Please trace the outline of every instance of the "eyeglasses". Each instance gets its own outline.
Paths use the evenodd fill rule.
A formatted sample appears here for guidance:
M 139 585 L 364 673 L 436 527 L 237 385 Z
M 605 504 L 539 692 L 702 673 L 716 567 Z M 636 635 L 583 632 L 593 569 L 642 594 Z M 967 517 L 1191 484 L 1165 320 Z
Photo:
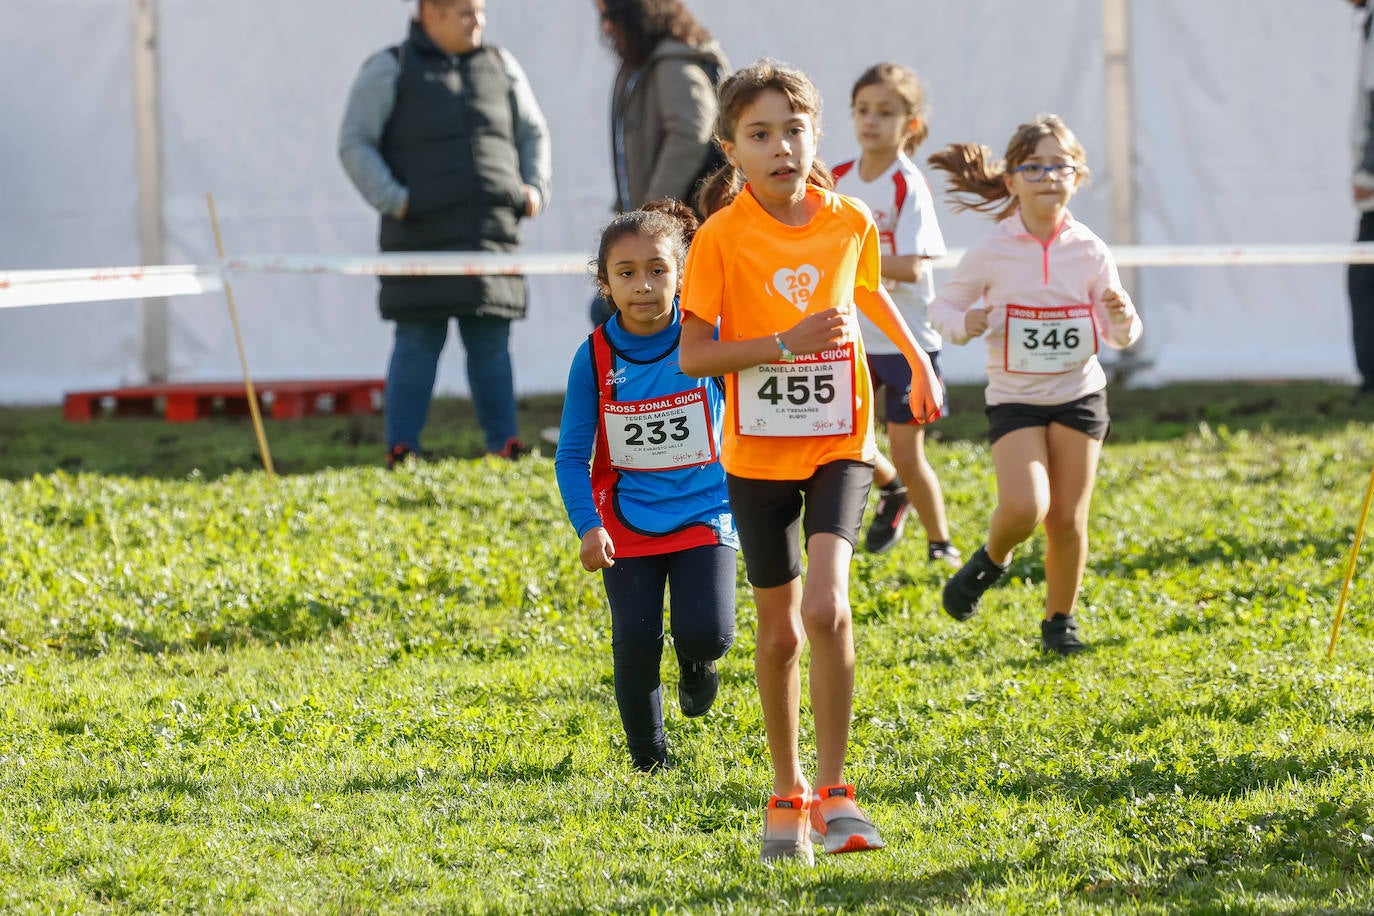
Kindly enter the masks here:
M 1042 181 L 1048 176 L 1053 176 L 1054 180 L 1067 181 L 1077 173 L 1077 165 L 1066 163 L 1047 165 L 1029 163 L 1010 169 L 1014 173 L 1020 173 L 1028 182 L 1037 183 Z

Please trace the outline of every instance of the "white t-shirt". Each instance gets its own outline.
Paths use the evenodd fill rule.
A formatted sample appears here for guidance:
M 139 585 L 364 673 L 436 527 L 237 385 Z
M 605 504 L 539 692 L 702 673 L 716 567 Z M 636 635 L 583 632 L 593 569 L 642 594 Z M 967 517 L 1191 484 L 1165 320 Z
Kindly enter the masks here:
M 930 258 L 946 255 L 946 247 L 938 224 L 933 197 L 928 182 L 914 163 L 900 152 L 893 165 L 872 182 L 865 182 L 860 178 L 857 158 L 833 167 L 838 193 L 863 201 L 869 207 L 879 232 L 882 255 L 914 255 Z M 932 272 L 926 268 L 918 281 L 911 283 L 888 280 L 883 281 L 920 346 L 927 352 L 940 350 L 941 338 L 929 323 L 926 309 L 935 296 Z M 901 351 L 860 312 L 860 325 L 867 352 L 871 354 L 893 354 Z

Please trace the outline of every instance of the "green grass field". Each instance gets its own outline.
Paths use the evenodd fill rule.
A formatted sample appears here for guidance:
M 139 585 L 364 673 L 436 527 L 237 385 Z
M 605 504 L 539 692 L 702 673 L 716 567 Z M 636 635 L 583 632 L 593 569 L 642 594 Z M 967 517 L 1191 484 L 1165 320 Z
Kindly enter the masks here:
M 770 868 L 755 861 L 770 771 L 752 675 L 754 612 L 741 577 L 738 640 L 722 664 L 722 696 L 708 717 L 685 721 L 675 707 L 676 672 L 665 662 L 665 710 L 675 768 L 651 778 L 630 772 L 612 694 L 608 620 L 598 579 L 581 571 L 547 456 L 511 463 L 481 458 L 465 404 L 438 404 L 430 444 L 445 459 L 391 475 L 380 469 L 379 417 L 267 424 L 280 478 L 261 474 L 247 423 L 224 418 L 176 427 L 143 419 L 64 424 L 57 409 L 0 410 L 0 912 L 505 913 L 802 913 L 1374 913 L 1374 544 L 1366 542 L 1334 661 L 1325 646 L 1374 454 L 1374 405 L 1331 385 L 1202 386 L 1111 393 L 1117 425 L 1102 462 L 1081 616 L 1092 651 L 1067 660 L 1038 653 L 1042 541 L 1030 541 L 975 620 L 957 625 L 938 611 L 941 576 L 912 534 L 887 556 L 855 558 L 852 594 L 860 665 L 849 774 L 889 843 L 887 851 Z M 992 507 L 993 483 L 977 390 L 956 390 L 932 456 L 945 487 L 956 544 L 975 548 Z M 557 420 L 556 398 L 524 404 L 527 439 Z

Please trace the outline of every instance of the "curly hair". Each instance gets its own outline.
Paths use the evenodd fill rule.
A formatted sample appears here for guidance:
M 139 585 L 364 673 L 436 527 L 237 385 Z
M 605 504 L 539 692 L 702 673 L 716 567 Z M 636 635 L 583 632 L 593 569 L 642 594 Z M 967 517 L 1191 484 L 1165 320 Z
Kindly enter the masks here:
M 613 245 L 621 239 L 635 234 L 649 239 L 665 239 L 673 253 L 680 279 L 688 247 L 698 226 L 698 220 L 694 211 L 685 204 L 674 199 L 666 198 L 648 202 L 640 209 L 618 215 L 602 230 L 596 256 L 588 266 L 595 279 L 604 286 L 608 281 L 607 260 Z M 607 293 L 608 304 L 615 305 Z
M 687 9 L 681 0 L 603 0 L 604 11 L 603 18 L 613 26 L 616 36 L 612 41 L 613 48 L 627 66 L 637 68 L 646 62 L 655 47 L 665 38 L 673 38 L 691 45 L 703 45 L 713 37 Z

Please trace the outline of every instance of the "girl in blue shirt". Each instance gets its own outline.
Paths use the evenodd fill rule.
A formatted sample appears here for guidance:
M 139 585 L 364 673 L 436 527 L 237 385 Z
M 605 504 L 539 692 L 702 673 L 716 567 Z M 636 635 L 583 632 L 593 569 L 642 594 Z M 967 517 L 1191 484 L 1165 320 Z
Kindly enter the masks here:
M 685 377 L 677 365 L 680 318 L 676 301 L 685 253 L 697 220 L 690 209 L 677 201 L 656 201 L 617 217 L 603 230 L 595 265 L 598 286 L 616 314 L 591 334 L 575 355 L 569 375 L 556 458 L 556 475 L 565 507 L 581 541 L 580 560 L 588 571 L 601 571 L 611 612 L 615 694 L 634 767 L 647 772 L 668 765 L 661 701 L 660 667 L 664 633 L 664 591 L 668 588 L 673 641 L 680 668 L 678 700 L 686 717 L 708 712 L 719 688 L 715 663 L 732 645 L 734 632 L 737 537 L 729 507 L 724 473 L 718 461 L 724 401 L 720 380 Z

